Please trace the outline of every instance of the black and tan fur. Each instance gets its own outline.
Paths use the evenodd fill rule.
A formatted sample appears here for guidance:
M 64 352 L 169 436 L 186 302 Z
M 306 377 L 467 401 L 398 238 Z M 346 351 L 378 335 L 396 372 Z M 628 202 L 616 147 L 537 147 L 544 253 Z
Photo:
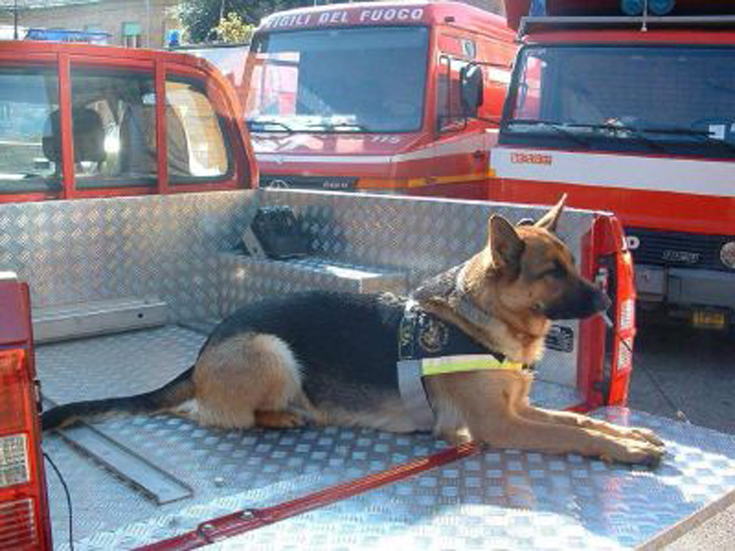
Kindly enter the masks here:
M 397 392 L 397 332 L 407 299 L 388 294 L 370 295 L 311 292 L 270 299 L 246 306 L 221 323 L 209 337 L 193 367 L 163 387 L 143 395 L 70 404 L 49 410 L 43 417 L 44 430 L 108 413 L 174 411 L 205 425 L 246 429 L 251 427 L 286 428 L 305 424 L 359 426 L 406 433 L 416 430 Z M 489 217 L 487 246 L 463 265 L 457 282 L 450 290 L 434 284 L 424 285 L 412 295 L 421 307 L 448 323 L 454 324 L 484 347 L 527 365 L 540 360 L 551 319 L 584 318 L 609 307 L 606 296 L 579 275 L 570 252 L 553 233 L 563 208 L 563 200 L 535 224 L 514 226 L 498 215 Z M 526 371 L 478 371 L 438 375 L 427 379 L 427 391 L 436 414 L 434 433 L 454 443 L 470 438 L 492 446 L 556 453 L 571 452 L 630 463 L 657 464 L 664 452 L 663 443 L 648 429 L 622 427 L 574 413 L 545 410 L 531 406 L 528 399 L 532 376 Z M 460 298 L 487 315 L 482 323 L 463 313 Z

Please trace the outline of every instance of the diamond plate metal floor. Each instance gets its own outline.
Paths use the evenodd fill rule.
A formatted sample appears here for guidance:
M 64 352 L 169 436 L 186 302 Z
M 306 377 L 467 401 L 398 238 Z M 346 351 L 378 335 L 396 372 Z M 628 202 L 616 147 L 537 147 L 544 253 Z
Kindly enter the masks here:
M 489 451 L 423 475 L 280 523 L 220 544 L 222 548 L 283 549 L 371 549 L 401 545 L 408 549 L 571 549 L 575 548 L 614 549 L 636 546 L 735 487 L 735 438 L 641 413 L 625 417 L 625 410 L 607 410 L 600 414 L 618 421 L 654 427 L 667 441 L 670 452 L 657 472 L 603 464 L 578 457 Z M 193 529 L 200 522 L 238 509 L 269 506 L 442 449 L 444 445 L 425 435 L 403 436 L 373 431 L 329 428 L 286 431 L 225 431 L 205 429 L 173 416 L 159 415 L 111 419 L 95 425 L 152 462 L 176 476 L 194 489 L 194 498 L 158 507 L 94 462 L 71 449 L 55 435 L 46 436 L 44 448 L 58 464 L 70 486 L 75 507 L 74 538 L 81 549 L 127 549 Z M 45 393 L 58 402 L 139 392 L 154 388 L 191 365 L 205 336 L 177 326 L 42 346 L 37 350 L 37 362 Z M 66 506 L 58 483 L 49 471 L 54 536 L 57 548 L 66 549 Z M 536 390 L 553 405 L 567 390 L 540 384 Z

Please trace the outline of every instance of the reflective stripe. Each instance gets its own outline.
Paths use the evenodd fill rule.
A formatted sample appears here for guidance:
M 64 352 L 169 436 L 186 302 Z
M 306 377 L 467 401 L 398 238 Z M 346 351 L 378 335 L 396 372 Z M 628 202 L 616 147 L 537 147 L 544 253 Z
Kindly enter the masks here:
M 431 431 L 434 426 L 434 412 L 429 401 L 423 382 L 421 360 L 403 360 L 398 362 L 397 369 L 399 389 L 403 403 L 411 418 L 416 431 Z
M 523 370 L 524 364 L 505 360 L 500 361 L 492 355 L 466 355 L 462 356 L 451 356 L 422 359 L 422 376 L 429 376 L 448 373 L 488 370 L 498 370 L 519 371 Z
M 457 175 L 420 178 L 416 178 L 408 180 L 408 187 L 419 187 L 431 184 L 435 185 L 438 184 L 449 184 L 459 182 L 481 181 L 490 177 L 488 172 L 483 172 L 479 173 Z
M 553 182 L 636 190 L 663 191 L 735 198 L 735 187 L 732 183 L 735 176 L 735 162 L 725 161 L 654 157 L 628 154 L 584 153 L 538 149 L 519 149 L 500 147 L 491 152 L 491 163 L 499 178 L 523 180 L 542 183 Z
M 481 134 L 474 134 L 446 143 L 434 143 L 422 148 L 402 153 L 377 155 L 370 154 L 354 155 L 328 155 L 287 153 L 287 147 L 282 148 L 283 154 L 276 151 L 255 151 L 255 157 L 260 162 L 274 162 L 278 164 L 299 164 L 306 163 L 335 164 L 383 164 L 387 165 L 392 162 L 402 162 L 429 159 L 439 160 L 443 157 L 473 153 L 478 150 L 486 152 L 488 145 L 487 139 L 494 140 L 485 136 L 490 135 L 497 135 L 498 129 L 489 129 Z M 256 143 L 256 149 L 263 146 Z

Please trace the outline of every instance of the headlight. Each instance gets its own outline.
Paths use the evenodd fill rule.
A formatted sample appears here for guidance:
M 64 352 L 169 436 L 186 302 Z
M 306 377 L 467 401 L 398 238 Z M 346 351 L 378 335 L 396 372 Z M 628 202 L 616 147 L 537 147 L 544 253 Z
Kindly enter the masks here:
M 720 251 L 720 257 L 722 264 L 731 269 L 735 269 L 735 241 L 731 241 L 723 245 Z

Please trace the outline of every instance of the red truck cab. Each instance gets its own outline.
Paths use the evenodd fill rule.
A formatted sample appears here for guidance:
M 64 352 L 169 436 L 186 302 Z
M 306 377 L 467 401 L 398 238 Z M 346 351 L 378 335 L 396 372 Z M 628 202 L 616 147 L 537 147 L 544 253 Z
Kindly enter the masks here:
M 349 3 L 291 10 L 266 16 L 253 36 L 247 68 L 232 63 L 232 56 L 216 56 L 245 99 L 243 116 L 249 127 L 264 186 L 434 195 L 485 199 L 487 182 L 487 151 L 496 142 L 498 124 L 515 49 L 514 36 L 502 17 L 468 5 L 453 2 Z M 463 103 L 463 88 L 475 86 L 475 98 Z
M 122 195 L 157 194 L 250 187 L 257 179 L 257 169 L 247 140 L 233 148 L 233 141 L 241 142 L 248 133 L 231 113 L 237 112 L 237 99 L 221 75 L 207 61 L 180 54 L 82 44 L 23 41 L 0 41 L 0 202 Z

